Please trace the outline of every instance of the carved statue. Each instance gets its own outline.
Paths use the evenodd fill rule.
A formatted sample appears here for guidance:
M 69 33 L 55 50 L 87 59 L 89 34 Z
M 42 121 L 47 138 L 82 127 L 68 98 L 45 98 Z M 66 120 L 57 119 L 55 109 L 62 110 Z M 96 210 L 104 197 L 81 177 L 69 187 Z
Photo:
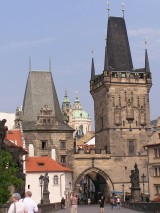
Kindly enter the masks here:
M 49 177 L 47 172 L 46 171 L 44 178 L 44 186 L 43 190 L 44 192 L 48 192 L 48 191 Z
M 136 163 L 135 164 L 134 168 L 136 169 L 132 170 L 131 171 L 130 179 L 131 187 L 134 188 L 134 187 L 139 188 L 140 187 L 139 180 L 139 170 Z
M 4 120 L 0 121 L 0 150 L 5 149 L 5 145 L 4 140 L 6 135 L 6 131 L 8 130 L 7 126 L 5 126 L 5 124 L 7 120 L 6 119 L 2 119 Z

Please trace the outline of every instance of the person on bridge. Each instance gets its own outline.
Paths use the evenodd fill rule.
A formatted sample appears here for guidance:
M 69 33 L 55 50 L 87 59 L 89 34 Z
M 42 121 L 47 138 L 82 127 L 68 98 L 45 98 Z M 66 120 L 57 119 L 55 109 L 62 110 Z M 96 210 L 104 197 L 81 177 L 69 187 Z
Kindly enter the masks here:
M 38 212 L 38 207 L 35 201 L 31 198 L 32 196 L 32 192 L 30 191 L 26 191 L 25 194 L 25 198 L 20 200 L 22 201 L 20 202 L 22 202 L 26 205 L 28 209 L 28 213 L 34 213 Z
M 105 197 L 102 195 L 99 201 L 100 207 L 100 213 L 104 213 L 104 207 Z
M 78 195 L 76 193 L 72 193 L 74 194 L 71 196 L 71 213 L 77 213 L 78 205 Z

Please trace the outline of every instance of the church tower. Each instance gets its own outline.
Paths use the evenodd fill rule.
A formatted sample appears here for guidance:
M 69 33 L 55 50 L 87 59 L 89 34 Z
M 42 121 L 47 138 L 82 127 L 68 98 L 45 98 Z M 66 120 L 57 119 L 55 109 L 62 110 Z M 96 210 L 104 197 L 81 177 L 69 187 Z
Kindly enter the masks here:
M 56 90 L 52 76 L 52 73 L 48 71 L 30 71 L 28 77 L 24 98 L 22 112 L 22 125 L 26 144 L 26 148 L 32 152 L 36 156 L 51 156 L 55 160 L 68 167 L 72 168 L 74 147 L 73 140 L 73 135 L 74 129 L 64 122 L 57 95 Z
M 73 107 L 72 107 L 67 94 L 67 91 L 65 91 L 64 99 L 62 103 L 62 111 L 65 117 L 67 116 L 68 118 L 66 122 L 67 122 L 69 126 L 71 126 L 74 130 L 75 128 L 74 137 L 74 138 L 78 139 L 84 135 L 88 132 L 91 131 L 91 120 L 90 116 L 87 112 L 83 110 L 81 103 L 78 96 L 78 94 L 76 91 L 76 97 L 74 102 Z
M 104 69 L 102 74 L 95 74 L 94 60 L 92 57 L 90 88 L 90 92 L 94 101 L 95 123 L 95 143 L 96 149 L 104 149 L 105 146 L 112 156 L 134 156 L 142 154 L 144 150 L 143 146 L 147 144 L 150 133 L 150 115 L 149 92 L 152 85 L 152 81 L 148 58 L 147 48 L 145 51 L 145 64 L 144 68 L 134 69 L 133 66 L 127 32 L 124 17 L 113 17 L 109 16 L 108 21 L 107 37 L 106 42 L 105 50 Z

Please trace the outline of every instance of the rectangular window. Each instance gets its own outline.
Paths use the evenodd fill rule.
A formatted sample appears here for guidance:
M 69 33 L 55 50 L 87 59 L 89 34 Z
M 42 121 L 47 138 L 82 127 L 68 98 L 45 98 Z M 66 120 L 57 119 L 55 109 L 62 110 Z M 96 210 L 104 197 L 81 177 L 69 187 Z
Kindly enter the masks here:
M 41 148 L 42 150 L 46 150 L 47 148 L 47 141 L 41 141 Z
M 156 158 L 160 158 L 160 148 L 156 148 L 154 149 L 155 157 Z
M 156 195 L 160 195 L 160 185 L 156 185 L 155 188 L 156 186 Z
M 61 156 L 61 164 L 65 166 L 66 164 L 66 156 Z
M 61 139 L 60 144 L 60 149 L 66 149 L 66 141 L 62 141 Z
M 128 141 L 129 155 L 134 155 L 135 153 L 135 141 L 134 140 L 130 140 Z
M 156 167 L 154 167 L 154 175 L 155 177 L 160 176 L 160 167 L 158 166 Z

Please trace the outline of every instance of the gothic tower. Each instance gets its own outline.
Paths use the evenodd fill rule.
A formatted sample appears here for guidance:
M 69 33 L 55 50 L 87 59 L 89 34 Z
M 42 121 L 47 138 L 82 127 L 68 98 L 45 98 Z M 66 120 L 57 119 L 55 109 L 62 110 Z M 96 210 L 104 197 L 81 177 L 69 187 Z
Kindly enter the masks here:
M 95 125 L 96 149 L 104 149 L 106 146 L 108 150 L 113 156 L 133 156 L 140 155 L 144 150 L 143 146 L 147 143 L 150 132 L 150 117 L 149 94 L 150 89 L 152 85 L 152 81 L 148 58 L 147 50 L 145 50 L 145 64 L 144 68 L 134 69 L 133 67 L 125 21 L 123 17 L 108 17 L 108 26 L 105 52 L 104 69 L 102 73 L 103 74 L 95 75 L 94 59 L 92 58 L 91 74 L 90 87 L 90 91 L 94 101 L 95 121 Z
M 50 156 L 64 165 L 72 168 L 73 154 L 73 134 L 74 130 L 64 122 L 57 95 L 54 83 L 51 72 L 43 71 L 30 71 L 28 77 L 23 104 L 22 113 L 22 125 L 26 144 L 26 148 L 34 153 L 34 156 Z

